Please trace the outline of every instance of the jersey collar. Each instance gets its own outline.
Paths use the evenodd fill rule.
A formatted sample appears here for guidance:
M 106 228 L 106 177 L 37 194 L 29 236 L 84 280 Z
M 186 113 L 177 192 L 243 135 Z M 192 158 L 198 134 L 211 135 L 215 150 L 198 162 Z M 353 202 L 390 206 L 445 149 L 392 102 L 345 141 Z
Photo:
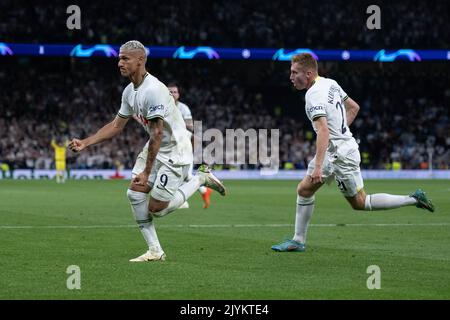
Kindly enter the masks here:
M 318 76 L 312 81 L 312 82 L 310 87 L 309 87 L 307 91 L 312 88 L 312 86 L 322 77 Z
M 311 88 L 320 78 L 320 76 L 317 76 L 313 81 L 311 85 Z
M 142 82 L 136 87 L 133 86 L 134 90 L 137 91 L 139 87 L 143 84 L 146 78 L 149 74 L 149 72 L 146 72 L 146 73 L 143 78 Z

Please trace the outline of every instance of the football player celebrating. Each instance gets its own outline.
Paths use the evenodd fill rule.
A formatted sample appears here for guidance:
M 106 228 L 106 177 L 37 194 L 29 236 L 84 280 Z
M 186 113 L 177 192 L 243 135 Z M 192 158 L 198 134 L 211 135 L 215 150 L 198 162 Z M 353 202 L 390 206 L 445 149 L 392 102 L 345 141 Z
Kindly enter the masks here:
M 423 191 L 419 189 L 409 196 L 403 195 L 378 194 L 366 195 L 360 169 L 360 156 L 358 144 L 353 137 L 349 127 L 355 118 L 359 110 L 358 104 L 348 96 L 336 81 L 318 76 L 318 64 L 311 54 L 304 53 L 294 56 L 291 61 L 290 80 L 297 90 L 306 89 L 305 102 L 306 113 L 317 135 L 316 140 L 316 154 L 309 164 L 306 176 L 299 184 L 297 188 L 297 204 L 294 237 L 279 244 L 272 246 L 272 250 L 279 252 L 285 252 L 292 251 L 301 252 L 305 250 L 307 228 L 314 209 L 315 194 L 322 185 L 334 177 L 340 190 L 353 209 L 370 211 L 390 209 L 413 205 L 434 212 L 434 207 Z
M 90 146 L 112 138 L 122 131 L 130 118 L 135 116 L 141 120 L 149 134 L 149 140 L 143 150 L 138 156 L 132 172 L 132 180 L 127 193 L 136 221 L 149 248 L 144 254 L 130 261 L 135 262 L 165 260 L 165 254 L 159 242 L 153 222 L 153 217 L 162 217 L 180 207 L 201 186 L 207 186 L 225 196 L 225 187 L 211 172 L 208 167 L 202 165 L 195 176 L 187 180 L 193 156 L 192 146 L 181 113 L 177 107 L 167 87 L 155 77 L 148 73 L 145 66 L 147 58 L 146 48 L 139 41 L 133 40 L 123 44 L 120 48 L 118 65 L 121 75 L 129 78 L 131 82 L 123 91 L 121 107 L 115 119 L 103 127 L 96 133 L 84 139 L 73 139 L 69 145 L 71 151 L 79 152 Z

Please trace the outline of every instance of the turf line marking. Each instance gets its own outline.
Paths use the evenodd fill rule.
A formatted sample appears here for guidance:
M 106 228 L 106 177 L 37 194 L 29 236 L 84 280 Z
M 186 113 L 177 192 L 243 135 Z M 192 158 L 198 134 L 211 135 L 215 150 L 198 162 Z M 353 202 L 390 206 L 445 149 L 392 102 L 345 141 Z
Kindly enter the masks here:
M 175 225 L 159 225 L 158 228 L 263 228 L 267 227 L 271 228 L 284 227 L 293 227 L 293 224 L 220 224 L 194 224 L 188 225 L 179 224 Z M 41 226 L 19 226 L 7 225 L 5 226 L 0 226 L 0 230 L 17 229 L 103 229 L 126 228 L 137 228 L 137 225 L 75 225 Z M 310 224 L 311 227 L 413 227 L 417 226 L 432 227 L 450 226 L 450 223 L 427 223 L 411 224 L 400 223 L 396 224 Z

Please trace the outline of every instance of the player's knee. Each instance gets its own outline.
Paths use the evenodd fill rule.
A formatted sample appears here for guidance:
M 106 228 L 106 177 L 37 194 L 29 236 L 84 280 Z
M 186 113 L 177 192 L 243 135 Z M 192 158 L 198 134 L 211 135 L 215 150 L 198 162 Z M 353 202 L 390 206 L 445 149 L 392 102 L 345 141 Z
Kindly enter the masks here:
M 300 197 L 306 198 L 310 198 L 314 196 L 314 192 L 311 191 L 306 189 L 299 184 L 297 188 L 297 195 Z
M 359 211 L 364 211 L 366 210 L 365 205 L 365 196 L 361 196 L 357 195 L 352 201 L 350 201 L 351 206 L 354 210 Z

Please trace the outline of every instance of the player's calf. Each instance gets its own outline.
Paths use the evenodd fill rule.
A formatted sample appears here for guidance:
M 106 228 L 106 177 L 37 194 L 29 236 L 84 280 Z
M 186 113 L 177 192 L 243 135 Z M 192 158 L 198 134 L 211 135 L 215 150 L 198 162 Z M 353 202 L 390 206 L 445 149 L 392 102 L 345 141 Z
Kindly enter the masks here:
M 162 217 L 174 211 L 180 207 L 187 200 L 188 196 L 192 195 L 198 188 L 198 183 L 195 177 L 188 182 L 181 186 L 175 193 L 170 201 L 163 201 L 154 199 L 151 195 L 149 206 L 149 212 L 152 216 L 157 218 Z
M 362 189 L 354 197 L 346 197 L 347 201 L 351 204 L 352 208 L 356 210 L 372 211 L 393 209 L 402 207 L 414 205 L 420 208 L 433 212 L 435 207 L 422 190 L 419 189 L 411 195 L 394 195 L 382 193 L 366 195 Z
M 352 197 L 346 197 L 347 200 L 353 209 L 359 211 L 367 211 L 368 209 L 368 207 L 366 205 L 366 195 L 364 191 L 362 190 Z

